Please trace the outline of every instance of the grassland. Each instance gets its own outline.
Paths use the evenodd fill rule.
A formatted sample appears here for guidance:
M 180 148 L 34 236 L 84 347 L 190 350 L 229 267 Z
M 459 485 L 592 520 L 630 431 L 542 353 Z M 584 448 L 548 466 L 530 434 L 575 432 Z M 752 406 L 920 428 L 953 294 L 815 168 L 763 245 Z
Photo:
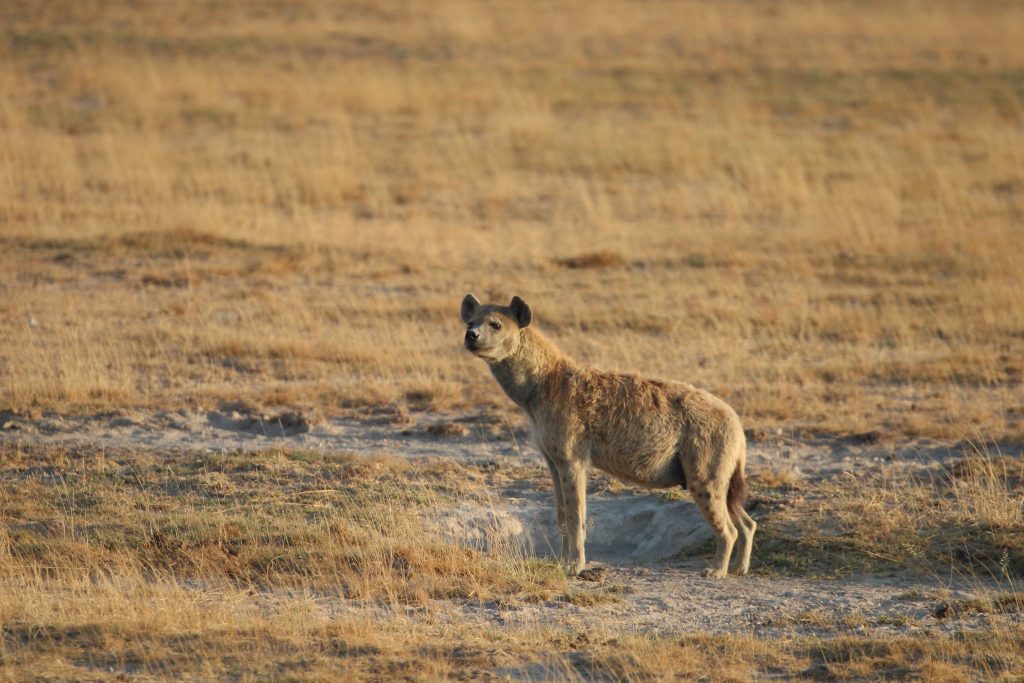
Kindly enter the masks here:
M 478 363 L 461 351 L 457 303 L 468 290 L 489 301 L 523 295 L 541 327 L 569 353 L 594 364 L 690 381 L 727 398 L 754 434 L 864 436 L 896 445 L 909 438 L 1019 445 L 1024 431 L 1024 4 L 998 1 L 696 1 L 432 2 L 8 0 L 0 8 L 0 412 L 21 425 L 48 415 L 215 408 L 230 403 L 332 416 L 370 411 L 514 415 Z M 0 678 L 378 678 L 839 679 L 1016 680 L 1024 670 L 1019 583 L 1024 568 L 1019 461 L 983 447 L 953 468 L 817 480 L 761 472 L 753 493 L 760 529 L 754 577 L 958 576 L 1002 586 L 947 611 L 988 615 L 988 628 L 880 637 L 855 619 L 808 612 L 790 618 L 817 631 L 772 640 L 745 634 L 658 633 L 562 619 L 509 623 L 466 618 L 474 610 L 568 605 L 597 613 L 623 596 L 572 581 L 516 544 L 475 550 L 455 543 L 430 524 L 433 511 L 459 502 L 487 506 L 505 474 L 466 464 L 284 448 L 232 453 L 67 447 L 4 431 L 0 446 Z M 541 468 L 516 475 L 544 482 Z
M 842 433 L 870 430 L 955 438 L 1019 439 L 1022 435 L 1024 185 L 1022 9 L 1011 3 L 644 3 L 478 5 L 470 2 L 335 4 L 311 1 L 288 3 L 5 3 L 0 130 L 0 299 L 0 402 L 10 409 L 91 411 L 120 406 L 206 405 L 239 398 L 337 411 L 347 406 L 414 403 L 455 410 L 501 402 L 458 348 L 457 302 L 466 290 L 491 300 L 518 293 L 532 303 L 542 325 L 572 354 L 598 364 L 688 380 L 725 395 L 751 426 Z
M 884 572 L 898 567 L 917 573 L 943 572 L 950 576 L 974 576 L 1015 581 L 1024 574 L 1024 536 L 1021 527 L 1024 493 L 1021 458 L 974 453 L 941 470 L 911 474 L 882 471 L 871 475 L 849 473 L 809 485 L 799 482 L 775 484 L 763 480 L 765 508 L 771 523 L 760 541 L 764 571 L 832 576 Z
M 1014 680 L 1024 668 L 1024 641 L 1012 616 L 1024 611 L 1022 593 L 985 593 L 971 601 L 933 603 L 946 613 L 926 619 L 933 623 L 979 612 L 989 615 L 990 627 L 946 635 L 917 632 L 886 638 L 864 629 L 886 625 L 883 619 L 813 612 L 774 617 L 819 631 L 772 640 L 745 634 L 665 634 L 606 624 L 598 617 L 517 619 L 521 609 L 538 604 L 557 616 L 560 602 L 594 610 L 596 605 L 621 600 L 622 587 L 574 587 L 551 561 L 534 559 L 517 544 L 495 544 L 485 549 L 466 548 L 432 522 L 442 508 L 476 500 L 485 510 L 491 493 L 513 479 L 544 482 L 543 468 L 509 472 L 452 463 L 282 450 L 225 454 L 70 450 L 4 443 L 0 483 L 0 552 L 0 675 L 13 680 L 29 678 L 77 679 L 176 677 L 317 680 L 345 677 L 419 680 L 514 677 L 643 680 L 677 677 L 743 680 L 769 673 L 809 679 L 898 678 Z M 827 567 L 834 571 L 942 570 L 1019 577 L 1024 548 L 1020 525 L 1020 472 L 1007 472 L 998 459 L 976 457 L 934 484 L 957 490 L 938 518 L 921 513 L 920 499 L 936 494 L 929 481 L 902 482 L 898 514 L 884 514 L 886 488 L 870 480 L 851 486 L 839 497 L 829 483 L 803 484 L 797 497 L 790 486 L 758 486 L 759 518 L 771 537 L 760 546 L 757 573 L 781 578 Z M 972 559 L 952 557 L 966 538 L 1001 545 L 1009 563 L 977 553 Z M 468 616 L 487 607 L 504 618 L 481 620 Z M 877 554 L 881 546 L 905 553 L 903 560 Z M 960 535 L 947 522 L 960 514 Z M 784 509 L 770 507 L 780 497 L 791 503 Z M 832 499 L 828 514 L 814 501 Z M 917 552 L 907 552 L 905 539 L 913 539 Z M 796 525 L 801 533 L 780 541 Z

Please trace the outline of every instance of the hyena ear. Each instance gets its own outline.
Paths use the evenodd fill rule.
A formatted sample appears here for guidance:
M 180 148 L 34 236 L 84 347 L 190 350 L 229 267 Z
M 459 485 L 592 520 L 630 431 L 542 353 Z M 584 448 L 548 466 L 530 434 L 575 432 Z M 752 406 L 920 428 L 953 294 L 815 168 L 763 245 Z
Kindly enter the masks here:
M 461 305 L 461 318 L 464 323 L 469 323 L 472 319 L 480 305 L 480 301 L 471 293 L 467 293 L 464 298 Z
M 532 313 L 530 308 L 526 302 L 518 296 L 514 296 L 509 306 L 510 311 L 516 320 L 520 328 L 524 328 L 528 326 L 532 319 Z

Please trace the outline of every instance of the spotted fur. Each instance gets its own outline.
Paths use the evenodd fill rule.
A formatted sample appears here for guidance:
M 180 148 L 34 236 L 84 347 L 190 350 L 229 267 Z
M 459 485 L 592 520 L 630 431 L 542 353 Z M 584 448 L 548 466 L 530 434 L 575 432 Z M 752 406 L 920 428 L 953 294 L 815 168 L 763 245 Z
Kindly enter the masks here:
M 735 541 L 742 541 L 733 570 L 742 575 L 748 572 L 756 524 L 742 507 L 746 491 L 744 473 L 746 443 L 740 420 L 732 408 L 712 394 L 689 385 L 588 368 L 561 353 L 544 335 L 531 326 L 532 312 L 523 300 L 515 296 L 508 306 L 482 304 L 470 293 L 462 301 L 461 318 L 467 325 L 465 347 L 486 362 L 508 397 L 526 412 L 532 423 L 535 443 L 545 458 L 552 478 L 560 537 L 560 561 L 569 573 L 576 574 L 585 566 L 586 474 L 591 465 L 627 481 L 653 488 L 686 487 L 717 537 L 716 555 L 705 576 L 725 577 Z

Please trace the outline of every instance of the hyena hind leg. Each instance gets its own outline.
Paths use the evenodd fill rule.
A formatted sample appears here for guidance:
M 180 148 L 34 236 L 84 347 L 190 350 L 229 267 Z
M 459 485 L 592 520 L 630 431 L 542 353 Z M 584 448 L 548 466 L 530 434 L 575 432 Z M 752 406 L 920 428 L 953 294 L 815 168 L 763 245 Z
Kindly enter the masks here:
M 739 531 L 740 539 L 740 545 L 735 560 L 733 568 L 734 572 L 740 575 L 744 575 L 748 573 L 749 569 L 754 537 L 757 528 L 757 524 L 741 506 L 736 511 L 736 516 L 733 520 Z
M 707 577 L 718 578 L 723 578 L 727 575 L 728 564 L 738 532 L 730 517 L 727 506 L 725 492 L 713 493 L 702 485 L 692 486 L 692 493 L 694 501 L 710 526 L 716 537 L 716 553 L 711 566 L 704 570 L 703 575 Z

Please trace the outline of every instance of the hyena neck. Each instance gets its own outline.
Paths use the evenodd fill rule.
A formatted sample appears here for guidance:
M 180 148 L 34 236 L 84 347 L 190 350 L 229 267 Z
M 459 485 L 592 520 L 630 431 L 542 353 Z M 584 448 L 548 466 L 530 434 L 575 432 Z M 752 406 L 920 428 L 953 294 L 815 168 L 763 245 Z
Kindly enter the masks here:
M 566 357 L 545 337 L 531 328 L 522 329 L 520 344 L 516 351 L 504 359 L 490 364 L 492 373 L 510 399 L 532 415 L 531 406 L 540 389 L 548 379 L 565 368 L 573 365 L 573 361 Z

